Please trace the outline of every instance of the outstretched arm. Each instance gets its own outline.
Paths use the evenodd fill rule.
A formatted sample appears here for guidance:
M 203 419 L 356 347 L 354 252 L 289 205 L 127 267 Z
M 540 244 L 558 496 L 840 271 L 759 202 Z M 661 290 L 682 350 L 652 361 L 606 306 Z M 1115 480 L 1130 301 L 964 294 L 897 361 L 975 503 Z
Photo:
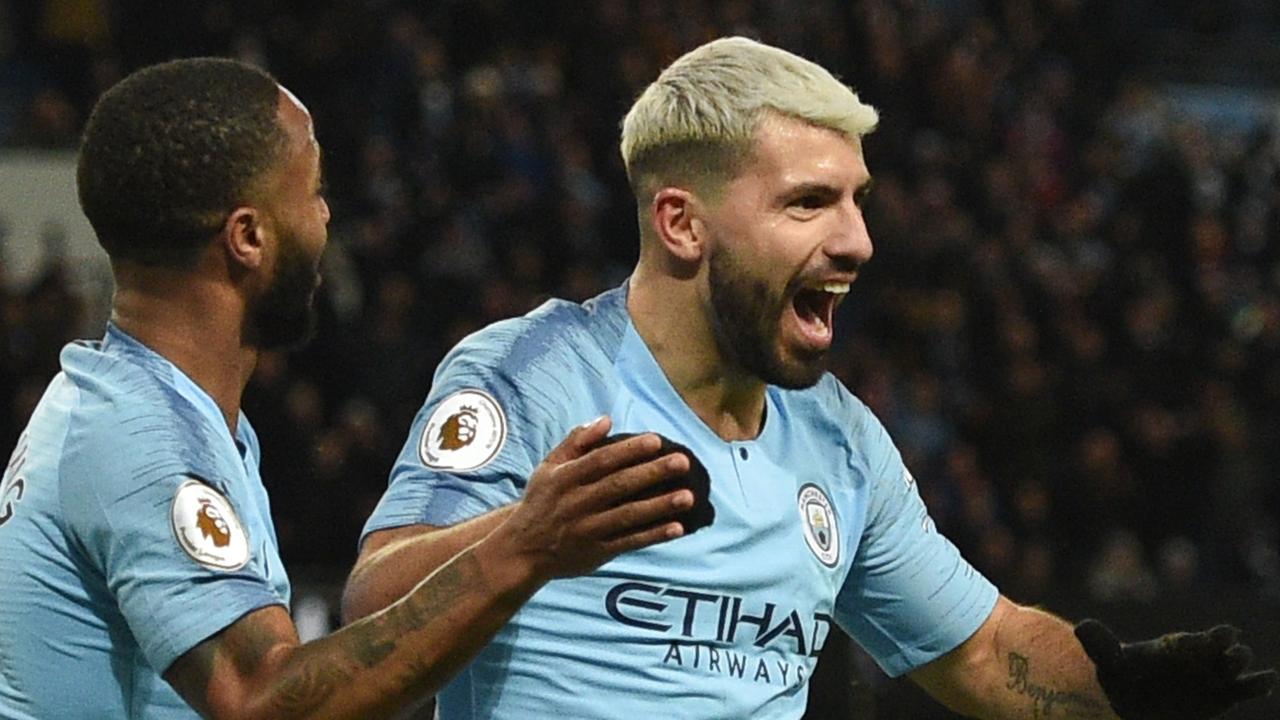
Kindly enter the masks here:
M 485 538 L 507 518 L 516 506 L 507 505 L 453 526 L 443 527 L 419 524 L 381 530 L 372 533 L 363 541 L 358 558 L 343 589 L 341 615 L 343 623 L 350 623 L 385 608 L 407 593 L 423 578 L 433 573 L 461 551 Z
M 911 678 L 937 699 L 955 711 L 972 717 L 997 719 L 1012 718 L 1093 720 L 1117 718 L 1096 679 L 1094 666 L 1073 634 L 1071 625 L 1043 611 L 1017 605 L 1002 596 L 987 620 L 971 638 L 952 651 L 912 672 Z
M 180 657 L 164 676 L 206 718 L 368 718 L 389 716 L 438 690 L 496 631 L 537 586 L 533 575 L 513 567 L 505 569 L 485 558 L 485 549 L 478 545 L 459 554 L 399 602 L 362 621 L 316 641 L 301 645 L 288 613 L 278 606 L 255 611 Z
M 1204 632 L 1171 633 L 1149 641 L 1121 644 L 1102 623 L 1088 619 L 1075 627 L 1043 611 L 1017 605 L 1002 597 L 990 617 L 973 637 L 949 653 L 915 671 L 911 677 L 942 702 L 960 712 L 982 718 L 1120 718 L 1124 720 L 1212 720 L 1241 702 L 1268 694 L 1277 681 L 1276 670 L 1248 671 L 1253 653 L 1238 642 L 1239 630 L 1223 625 Z
M 483 539 L 461 551 L 413 587 L 410 593 L 384 609 L 325 638 L 303 645 L 283 607 L 256 610 L 181 656 L 164 676 L 204 716 L 214 718 L 386 718 L 436 691 L 471 658 L 538 588 L 552 578 L 586 573 L 620 553 L 678 537 L 684 530 L 669 518 L 693 505 L 693 495 L 685 489 L 646 499 L 632 499 L 647 488 L 690 469 L 685 455 L 655 456 L 662 444 L 652 433 L 591 451 L 608 432 L 607 419 L 575 429 L 535 470 L 524 495 Z

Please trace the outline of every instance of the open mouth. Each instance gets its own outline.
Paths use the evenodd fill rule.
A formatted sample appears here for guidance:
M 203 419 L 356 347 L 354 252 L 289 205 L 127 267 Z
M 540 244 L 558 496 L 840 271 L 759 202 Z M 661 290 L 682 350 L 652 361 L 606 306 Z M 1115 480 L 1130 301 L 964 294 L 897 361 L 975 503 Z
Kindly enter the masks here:
M 848 292 L 850 285 L 846 282 L 823 282 L 803 287 L 794 294 L 792 305 L 803 337 L 809 345 L 823 349 L 831 343 L 834 309 Z

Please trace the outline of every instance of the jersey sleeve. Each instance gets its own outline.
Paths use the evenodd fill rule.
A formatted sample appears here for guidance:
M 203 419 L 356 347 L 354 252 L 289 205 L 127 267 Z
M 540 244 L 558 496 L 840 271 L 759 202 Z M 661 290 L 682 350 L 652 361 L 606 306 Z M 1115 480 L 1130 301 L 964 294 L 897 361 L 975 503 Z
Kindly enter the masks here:
M 898 676 L 939 657 L 968 639 L 990 615 L 998 596 L 997 588 L 962 557 L 956 547 L 937 531 L 918 492 L 916 484 L 882 425 L 865 408 L 859 441 L 867 459 L 869 500 L 865 525 L 851 569 L 838 596 L 835 609 L 836 621 L 892 676 Z
M 563 403 L 570 378 L 528 367 L 518 372 L 503 365 L 500 353 L 464 348 L 448 356 L 434 379 L 432 390 L 415 418 L 406 441 L 392 469 L 388 488 L 364 527 L 364 537 L 378 530 L 414 524 L 449 526 L 518 500 L 533 470 L 562 438 L 570 425 Z
M 261 556 L 262 539 L 247 535 L 243 564 L 234 561 L 222 568 L 200 562 L 179 543 L 174 510 L 181 488 L 197 481 L 227 499 L 227 488 L 209 476 L 217 472 L 208 467 L 195 467 L 181 453 L 156 442 L 133 442 L 150 437 L 164 437 L 173 426 L 162 417 L 123 423 L 115 432 L 102 426 L 69 434 L 66 451 L 59 471 L 63 505 L 69 532 L 87 562 L 101 575 L 150 666 L 163 674 L 179 656 L 255 609 L 285 603 L 268 580 L 266 559 Z M 238 512 L 234 500 L 224 500 L 230 513 Z

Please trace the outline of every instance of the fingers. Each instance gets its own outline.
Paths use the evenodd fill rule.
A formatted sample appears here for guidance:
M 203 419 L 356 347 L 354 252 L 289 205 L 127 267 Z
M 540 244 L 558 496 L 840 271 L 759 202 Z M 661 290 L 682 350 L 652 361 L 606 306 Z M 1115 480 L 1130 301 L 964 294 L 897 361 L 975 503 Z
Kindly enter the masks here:
M 618 553 L 670 540 L 706 525 L 715 514 L 706 499 L 708 475 L 689 450 L 654 433 L 607 435 L 612 424 L 606 416 L 573 429 L 532 473 L 520 506 L 522 522 L 513 525 L 514 530 L 528 536 L 535 560 L 551 578 L 585 573 Z M 707 502 L 704 511 L 693 512 L 701 502 Z M 676 516 L 691 524 L 688 529 Z
M 1267 678 L 1265 672 L 1241 676 L 1253 660 L 1253 653 L 1250 647 L 1238 643 L 1241 633 L 1240 629 L 1229 625 L 1219 625 L 1208 631 L 1212 651 L 1222 656 L 1220 667 L 1224 679 L 1232 688 L 1232 693 L 1236 698 L 1235 702 L 1269 692 L 1270 688 L 1269 682 L 1274 682 L 1274 672 L 1271 678 Z
M 1148 718 L 1213 718 L 1238 703 L 1268 694 L 1280 678 L 1274 670 L 1243 674 L 1253 659 L 1252 649 L 1238 643 L 1241 630 L 1228 625 L 1220 625 L 1205 631 L 1170 633 L 1149 641 L 1121 644 L 1106 626 L 1094 620 L 1085 620 L 1076 626 L 1075 633 L 1086 652 L 1097 666 L 1098 678 L 1113 705 L 1123 717 Z
M 1237 628 L 1226 624 L 1215 626 L 1207 632 L 1211 645 L 1220 651 L 1224 651 L 1236 644 L 1239 638 L 1241 631 Z
M 565 464 L 561 471 L 579 484 L 586 485 L 597 481 L 624 468 L 636 465 L 655 456 L 662 447 L 661 438 L 653 433 L 642 433 L 614 442 L 608 442 L 586 452 L 583 456 Z
M 1241 676 L 1238 681 L 1238 692 L 1236 696 L 1236 702 L 1268 695 L 1276 686 L 1280 678 L 1280 674 L 1275 670 L 1265 670 Z
M 616 470 L 583 487 L 581 501 L 585 509 L 592 511 L 613 507 L 641 495 L 647 495 L 646 490 L 651 490 L 661 483 L 686 473 L 689 469 L 689 460 L 683 453 L 671 453 L 652 460 Z
M 1088 655 L 1098 667 L 1100 673 L 1109 673 L 1120 667 L 1123 662 L 1123 654 L 1119 642 L 1110 629 L 1096 620 L 1086 619 L 1078 624 L 1075 628 L 1075 634 Z
M 1242 645 L 1234 645 L 1225 651 L 1224 656 L 1223 670 L 1225 675 L 1229 677 L 1234 678 L 1244 671 L 1252 661 L 1253 657 L 1253 652 L 1249 647 Z
M 581 457 L 586 454 L 607 435 L 611 427 L 611 419 L 607 416 L 601 416 L 574 428 L 570 432 L 546 457 L 544 462 L 554 465 L 566 463 Z
M 640 528 L 648 528 L 692 507 L 695 496 L 688 490 L 682 489 L 655 497 L 631 501 L 592 516 L 584 522 L 583 529 L 589 536 L 601 538 L 611 538 L 628 534 Z
M 671 540 L 682 536 L 685 532 L 679 522 L 669 522 L 654 527 L 650 527 L 620 536 L 604 543 L 603 548 L 608 555 L 612 556 Z

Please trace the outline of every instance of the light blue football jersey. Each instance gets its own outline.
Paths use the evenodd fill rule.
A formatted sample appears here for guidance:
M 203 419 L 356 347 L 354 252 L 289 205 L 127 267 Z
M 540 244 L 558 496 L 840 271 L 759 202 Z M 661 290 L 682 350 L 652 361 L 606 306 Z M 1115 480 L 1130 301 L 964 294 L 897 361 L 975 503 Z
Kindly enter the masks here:
M 818 654 L 838 626 L 848 632 L 891 674 L 898 675 L 945 653 L 972 635 L 994 607 L 998 592 L 934 528 L 897 450 L 873 415 L 829 374 L 811 389 L 791 391 L 769 386 L 763 432 L 752 441 L 725 442 L 713 433 L 679 397 L 628 319 L 625 286 L 580 305 L 555 300 L 522 318 L 497 323 L 467 338 L 444 359 L 391 477 L 390 486 L 364 532 L 412 524 L 451 525 L 518 499 L 534 467 L 577 425 L 608 413 L 616 431 L 657 431 L 689 446 L 708 468 L 716 517 L 711 527 L 671 542 L 620 556 L 587 577 L 552 581 L 536 594 L 438 697 L 438 716 L 446 720 L 560 718 L 800 718 Z
M 199 717 L 160 676 L 177 657 L 254 609 L 289 602 L 290 587 L 278 554 L 266 493 L 259 478 L 259 442 L 242 414 L 234 439 L 213 399 L 172 364 L 111 325 L 103 341 L 68 344 L 61 354 L 61 370 L 42 397 L 5 471 L 0 494 L 0 718 L 23 720 L 98 718 L 194 718 Z

